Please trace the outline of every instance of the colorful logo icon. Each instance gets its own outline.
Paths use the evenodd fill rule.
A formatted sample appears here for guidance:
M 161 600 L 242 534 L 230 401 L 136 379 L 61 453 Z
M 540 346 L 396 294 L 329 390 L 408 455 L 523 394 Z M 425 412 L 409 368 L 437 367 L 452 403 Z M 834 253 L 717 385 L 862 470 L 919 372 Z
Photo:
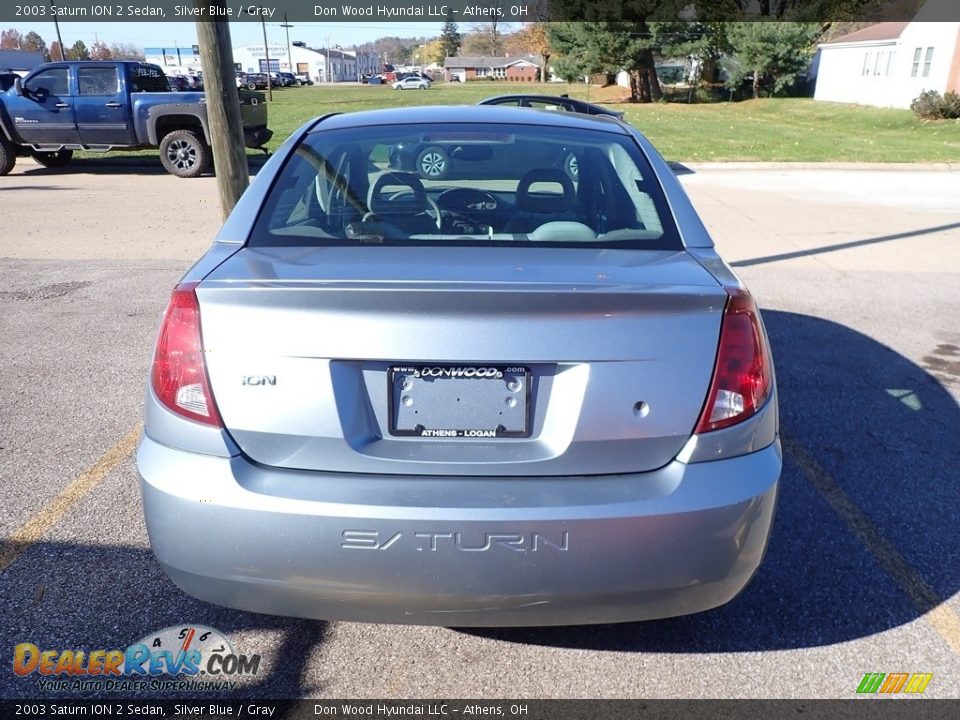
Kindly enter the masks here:
M 891 673 L 887 674 L 878 672 L 865 674 L 856 690 L 857 694 L 871 694 L 875 693 L 896 694 L 900 693 L 915 694 L 923 693 L 933 677 L 933 673 Z
M 32 642 L 19 643 L 14 647 L 13 672 L 21 677 L 38 674 L 41 690 L 76 690 L 187 689 L 178 686 L 187 681 L 193 690 L 225 690 L 237 676 L 258 674 L 261 657 L 257 654 L 247 655 L 237 653 L 228 638 L 215 628 L 199 625 L 170 626 L 145 636 L 125 649 L 95 649 L 89 652 L 77 649 L 42 649 Z M 156 680 L 162 676 L 179 678 L 173 681 Z M 149 680 L 149 688 L 140 688 Z

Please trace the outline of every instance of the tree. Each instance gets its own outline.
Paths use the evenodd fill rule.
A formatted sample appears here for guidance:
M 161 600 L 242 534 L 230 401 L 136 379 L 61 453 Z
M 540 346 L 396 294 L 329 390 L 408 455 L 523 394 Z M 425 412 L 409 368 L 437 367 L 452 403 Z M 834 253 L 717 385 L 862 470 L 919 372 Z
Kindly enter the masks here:
M 552 48 L 563 56 L 557 63 L 558 73 L 566 77 L 574 73 L 581 76 L 598 72 L 615 73 L 623 69 L 630 74 L 631 101 L 648 102 L 661 99 L 661 91 L 654 63 L 654 49 L 658 47 L 658 41 L 651 28 L 651 24 L 645 21 L 630 22 L 616 21 L 612 22 L 568 22 L 551 24 L 547 34 Z
M 473 34 L 470 36 L 471 44 L 481 56 L 494 57 L 500 56 L 502 51 L 502 23 L 498 20 L 490 20 L 489 22 L 472 24 L 471 29 Z
M 59 42 L 54 40 L 51 44 L 49 53 L 51 61 L 59 61 L 67 59 L 65 55 Z
M 145 60 L 144 52 L 136 45 L 124 43 L 112 43 L 109 48 L 113 59 L 120 60 Z
M 97 41 L 92 46 L 90 50 L 89 58 L 93 60 L 103 61 L 112 59 L 112 54 L 108 46 L 104 43 Z
M 460 49 L 462 41 L 462 37 L 458 30 L 458 25 L 452 20 L 452 16 L 449 12 L 443 26 L 440 38 L 443 57 L 452 57 L 457 55 Z
M 18 50 L 23 49 L 23 36 L 19 31 L 14 28 L 11 28 L 0 32 L 0 49 L 9 49 Z
M 37 32 L 31 31 L 24 36 L 22 44 L 22 49 L 27 51 L 40 52 L 45 63 L 50 60 L 50 55 L 48 49 L 44 40 Z
M 510 36 L 513 41 L 525 52 L 540 57 L 540 63 L 539 78 L 541 82 L 546 82 L 548 65 L 552 52 L 548 31 L 548 24 L 544 22 L 531 22 L 524 25 L 522 29 Z
M 746 78 L 752 76 L 753 98 L 759 98 L 761 85 L 767 80 L 773 93 L 781 92 L 794 82 L 798 76 L 807 69 L 814 52 L 814 42 L 822 29 L 815 23 L 777 22 L 743 22 L 729 24 L 727 31 L 728 40 L 732 49 L 732 56 L 728 68 L 728 87 L 737 87 Z
M 418 59 L 421 65 L 428 65 L 432 63 L 442 64 L 444 59 L 444 53 L 442 45 L 442 39 L 438 38 L 426 43 L 418 47 L 414 52 L 415 59 Z
M 82 40 L 78 40 L 74 44 L 68 51 L 69 59 L 78 60 L 90 60 L 91 58 L 90 53 L 85 44 Z

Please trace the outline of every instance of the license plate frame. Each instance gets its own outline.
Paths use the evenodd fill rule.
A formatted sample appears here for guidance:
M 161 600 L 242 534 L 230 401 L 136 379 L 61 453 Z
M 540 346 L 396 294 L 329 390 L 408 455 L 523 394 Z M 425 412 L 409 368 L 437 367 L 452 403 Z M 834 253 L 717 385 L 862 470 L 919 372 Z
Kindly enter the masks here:
M 392 364 L 387 372 L 388 428 L 390 436 L 411 438 L 465 440 L 486 440 L 506 438 L 528 438 L 531 434 L 531 388 L 532 372 L 528 366 L 518 365 L 458 364 L 420 364 Z

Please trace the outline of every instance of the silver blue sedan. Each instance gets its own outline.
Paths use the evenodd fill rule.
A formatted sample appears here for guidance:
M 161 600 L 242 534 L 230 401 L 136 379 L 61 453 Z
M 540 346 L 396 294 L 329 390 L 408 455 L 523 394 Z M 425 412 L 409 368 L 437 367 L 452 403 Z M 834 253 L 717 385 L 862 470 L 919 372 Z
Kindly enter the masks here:
M 208 251 L 175 287 L 160 330 L 146 400 L 144 432 L 137 457 L 147 526 L 156 558 L 179 588 L 206 601 L 256 612 L 333 620 L 476 626 L 600 623 L 660 618 L 707 610 L 732 600 L 760 566 L 770 531 L 781 464 L 774 370 L 761 317 L 750 294 L 715 251 L 710 237 L 668 166 L 643 135 L 615 118 L 476 106 L 413 108 L 325 116 L 300 128 L 259 172 Z M 390 164 L 397 147 L 442 148 L 458 169 L 443 179 L 426 179 Z

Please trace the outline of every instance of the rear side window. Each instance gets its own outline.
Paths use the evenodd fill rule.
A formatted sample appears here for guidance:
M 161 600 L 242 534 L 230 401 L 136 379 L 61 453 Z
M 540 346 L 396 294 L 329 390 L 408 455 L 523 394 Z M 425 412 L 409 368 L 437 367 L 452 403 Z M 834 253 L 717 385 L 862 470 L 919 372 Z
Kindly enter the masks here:
M 119 92 L 119 81 L 116 67 L 81 67 L 78 70 L 79 95 L 106 96 L 113 96 Z
M 38 72 L 24 84 L 24 88 L 28 91 L 39 95 L 66 96 L 70 94 L 69 85 L 69 77 L 67 68 L 52 68 Z
M 620 132 L 532 125 L 439 124 L 435 125 L 397 125 L 318 131 L 306 137 L 281 169 L 261 211 L 248 244 L 252 246 L 409 245 L 540 245 L 554 247 L 596 247 L 680 250 L 682 245 L 657 178 L 633 138 Z
M 169 85 L 165 75 L 161 69 L 157 66 L 144 64 L 132 64 L 128 66 L 128 76 L 131 92 L 169 92 Z

